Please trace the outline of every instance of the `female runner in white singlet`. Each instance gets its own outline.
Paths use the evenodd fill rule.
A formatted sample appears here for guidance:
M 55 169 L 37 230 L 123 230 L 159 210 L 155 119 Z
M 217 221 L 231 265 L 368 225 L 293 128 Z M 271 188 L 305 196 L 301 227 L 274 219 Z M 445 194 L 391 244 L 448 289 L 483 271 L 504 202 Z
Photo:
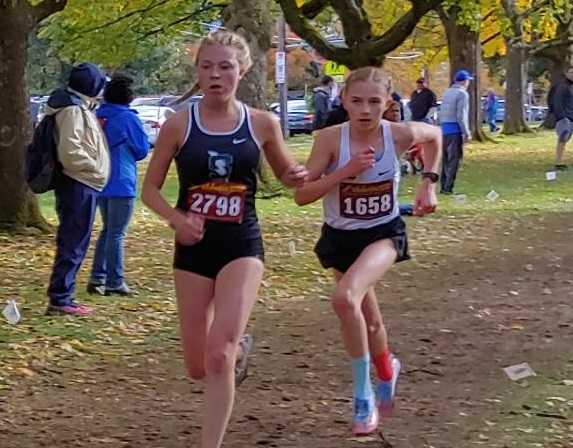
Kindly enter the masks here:
M 392 123 L 381 119 L 390 98 L 388 79 L 380 69 L 367 67 L 352 72 L 348 78 L 342 95 L 343 103 L 349 115 L 349 122 L 319 131 L 306 167 L 310 173 L 306 183 L 295 192 L 296 204 L 303 205 L 323 198 L 324 226 L 315 250 L 323 267 L 333 269 L 337 284 L 332 297 L 332 305 L 340 321 L 343 340 L 352 364 L 354 407 L 352 430 L 355 435 L 366 435 L 377 429 L 380 414 L 385 415 L 392 409 L 401 362 L 389 352 L 386 332 L 374 292 L 374 286 L 394 263 L 409 259 L 406 227 L 399 214 L 398 189 L 400 178 L 399 156 L 416 144 L 424 144 L 427 173 L 423 173 L 422 180 L 415 199 L 414 213 L 419 216 L 433 212 L 437 203 L 434 185 L 438 180 L 441 145 L 441 131 L 436 127 L 421 123 Z M 378 381 L 374 391 L 371 384 L 369 370 L 371 359 L 375 367 Z

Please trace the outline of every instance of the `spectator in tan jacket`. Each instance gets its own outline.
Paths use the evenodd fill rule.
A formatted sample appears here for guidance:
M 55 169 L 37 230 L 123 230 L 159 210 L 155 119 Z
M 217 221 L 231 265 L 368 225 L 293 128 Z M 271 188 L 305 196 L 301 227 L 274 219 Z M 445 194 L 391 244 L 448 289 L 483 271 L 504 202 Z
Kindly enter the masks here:
M 57 249 L 48 292 L 49 302 L 47 314 L 55 314 L 88 315 L 92 312 L 90 308 L 75 301 L 75 289 L 76 275 L 85 257 L 89 244 L 96 208 L 96 200 L 99 192 L 103 190 L 108 180 L 110 172 L 110 158 L 104 135 L 92 110 L 96 104 L 95 99 L 103 89 L 105 82 L 105 75 L 96 65 L 85 63 L 72 69 L 67 88 L 54 91 L 48 101 L 46 113 L 55 115 L 56 119 L 58 159 L 62 166 L 62 175 L 55 188 L 56 206 L 59 222 L 57 234 Z

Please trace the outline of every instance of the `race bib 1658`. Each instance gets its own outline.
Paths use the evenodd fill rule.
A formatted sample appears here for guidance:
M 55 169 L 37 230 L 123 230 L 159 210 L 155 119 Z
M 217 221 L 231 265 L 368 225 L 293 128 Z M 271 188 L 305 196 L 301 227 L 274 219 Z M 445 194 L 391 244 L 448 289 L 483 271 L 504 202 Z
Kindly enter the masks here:
M 352 183 L 341 183 L 339 189 L 340 195 L 340 212 L 341 216 L 346 218 L 368 220 L 386 216 L 392 213 L 394 206 L 393 181 L 380 181 L 382 182 L 364 184 Z

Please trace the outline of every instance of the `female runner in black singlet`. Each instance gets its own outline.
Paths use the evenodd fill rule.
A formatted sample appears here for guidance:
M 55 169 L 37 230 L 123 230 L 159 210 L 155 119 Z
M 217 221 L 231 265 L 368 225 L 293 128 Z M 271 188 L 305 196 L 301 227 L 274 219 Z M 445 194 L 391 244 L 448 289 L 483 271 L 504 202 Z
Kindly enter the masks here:
M 276 176 L 287 187 L 301 186 L 307 174 L 305 167 L 296 164 L 286 149 L 278 122 L 271 113 L 249 108 L 236 100 L 236 92 L 239 81 L 251 65 L 248 45 L 241 36 L 228 32 L 218 31 L 201 40 L 197 55 L 198 82 L 190 92 L 201 90 L 205 96 L 200 102 L 174 115 L 163 125 L 143 184 L 142 199 L 145 204 L 165 219 L 175 231 L 174 273 L 184 357 L 189 376 L 194 379 L 206 378 L 204 413 L 200 448 L 217 448 L 221 445 L 233 404 L 235 389 L 234 369 L 237 356 L 241 356 L 239 340 L 246 327 L 263 275 L 263 245 L 255 208 L 256 175 L 263 153 Z M 179 195 L 176 207 L 171 207 L 160 193 L 172 160 L 176 163 L 179 182 Z

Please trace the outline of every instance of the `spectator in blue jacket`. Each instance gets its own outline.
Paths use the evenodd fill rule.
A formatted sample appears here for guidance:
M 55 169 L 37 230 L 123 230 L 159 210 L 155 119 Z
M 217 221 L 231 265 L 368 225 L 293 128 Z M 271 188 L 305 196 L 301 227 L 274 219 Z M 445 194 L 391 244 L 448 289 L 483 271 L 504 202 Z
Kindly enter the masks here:
M 440 112 L 440 119 L 443 137 L 443 156 L 441 182 L 441 194 L 453 194 L 453 189 L 460 163 L 463 158 L 463 144 L 471 140 L 471 132 L 469 122 L 469 115 L 470 99 L 467 91 L 470 84 L 470 81 L 474 79 L 467 70 L 460 70 L 455 73 L 453 85 L 444 92 Z
M 487 121 L 489 125 L 491 133 L 499 131 L 499 127 L 497 127 L 496 120 L 498 108 L 498 99 L 494 90 L 489 88 L 484 108 L 487 115 Z
M 145 158 L 149 151 L 150 145 L 137 112 L 128 107 L 133 99 L 132 78 L 124 75 L 116 75 L 107 84 L 104 91 L 104 102 L 96 113 L 105 134 L 109 146 L 111 161 L 111 175 L 108 183 L 98 198 L 97 204 L 102 217 L 103 227 L 97 242 L 90 281 L 87 287 L 88 293 L 104 295 L 118 294 L 129 296 L 132 292 L 124 278 L 124 253 L 123 246 L 126 233 L 134 208 L 137 186 L 137 162 Z

